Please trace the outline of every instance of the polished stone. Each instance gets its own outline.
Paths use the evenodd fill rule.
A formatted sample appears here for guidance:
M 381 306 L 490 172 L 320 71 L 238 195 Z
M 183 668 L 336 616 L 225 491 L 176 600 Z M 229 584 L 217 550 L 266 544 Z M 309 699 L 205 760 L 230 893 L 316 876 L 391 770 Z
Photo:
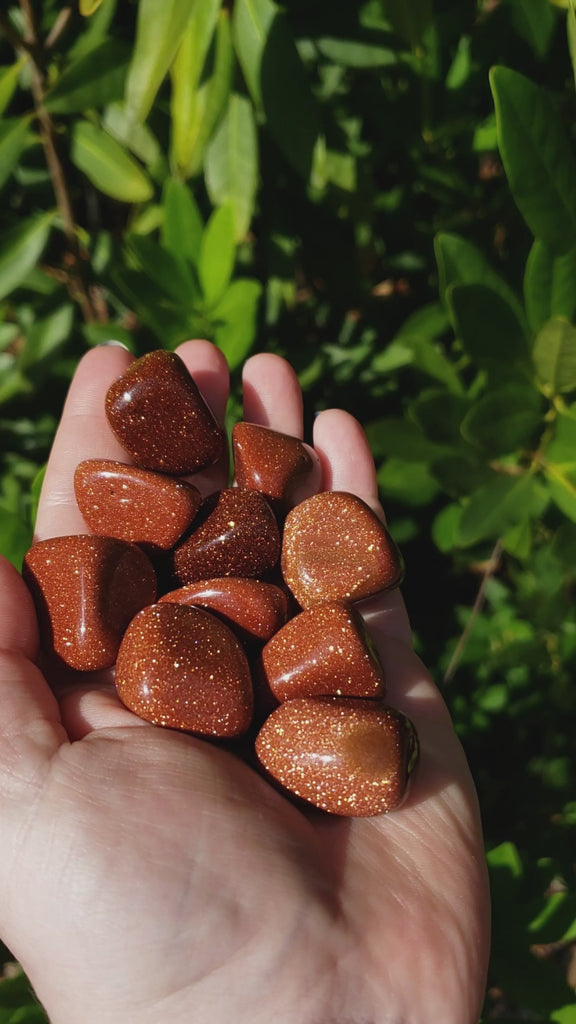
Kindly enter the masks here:
M 165 550 L 172 548 L 194 520 L 202 499 L 198 489 L 183 481 L 111 460 L 90 459 L 80 463 L 75 472 L 74 485 L 77 503 L 85 522 L 94 533 L 143 544 L 150 544 Z
M 139 717 L 154 724 L 221 738 L 235 737 L 245 732 L 251 723 L 253 708 L 253 694 L 249 667 L 241 645 L 229 628 L 213 615 L 204 610 L 180 604 L 164 603 L 146 608 L 135 617 L 126 631 L 117 660 L 116 683 L 121 701 Z
M 284 528 L 281 562 L 284 579 L 300 605 L 305 609 L 324 601 L 356 601 L 400 584 L 403 574 L 403 562 L 399 551 L 386 528 L 364 501 L 350 493 L 326 491 L 310 497 L 295 507 L 288 515 Z
M 277 586 L 252 579 L 244 579 L 230 576 L 199 581 L 170 592 L 161 598 L 160 602 L 178 603 L 202 607 L 218 615 L 244 641 L 254 641 L 265 642 L 283 626 L 287 619 L 288 605 L 286 594 Z
M 319 808 L 334 814 L 353 817 L 379 815 L 399 807 L 405 795 L 408 781 L 417 760 L 418 746 L 414 726 L 404 715 L 377 702 L 354 698 L 319 697 L 289 701 L 280 705 L 263 724 L 256 741 L 256 754 L 270 776 L 295 795 Z
M 265 677 L 272 692 L 279 701 L 324 695 L 375 698 L 384 697 L 385 687 L 383 670 L 363 620 L 356 610 L 341 603 L 328 603 L 317 605 L 293 618 L 269 640 L 262 652 L 262 661 Z
M 224 432 L 218 424 L 183 362 L 176 354 L 160 350 L 148 354 L 132 363 L 121 377 L 112 384 L 106 396 L 106 412 L 109 423 L 121 444 L 140 468 L 179 475 L 197 472 L 213 464 L 223 454 L 225 442 Z
M 110 667 L 114 664 L 123 634 L 130 621 L 139 610 L 155 601 L 157 588 L 154 570 L 147 556 L 135 545 L 110 537 L 78 535 L 58 537 L 37 543 L 25 554 L 23 576 L 32 594 L 39 618 L 42 647 L 45 653 L 56 656 L 67 665 L 80 671 L 93 671 Z
M 238 488 L 228 488 L 210 496 L 201 508 L 198 519 L 199 524 L 190 537 L 177 547 L 174 553 L 173 564 L 175 578 L 182 585 L 206 579 L 224 576 L 236 576 L 247 578 L 259 577 L 271 571 L 278 562 L 280 551 L 280 535 L 274 514 L 264 496 L 257 492 Z
M 284 502 L 292 485 L 312 469 L 312 459 L 304 444 L 297 438 L 260 426 L 240 421 L 233 428 L 232 435 L 234 464 L 236 481 L 239 487 L 252 489 L 262 492 L 270 499 L 277 502 Z

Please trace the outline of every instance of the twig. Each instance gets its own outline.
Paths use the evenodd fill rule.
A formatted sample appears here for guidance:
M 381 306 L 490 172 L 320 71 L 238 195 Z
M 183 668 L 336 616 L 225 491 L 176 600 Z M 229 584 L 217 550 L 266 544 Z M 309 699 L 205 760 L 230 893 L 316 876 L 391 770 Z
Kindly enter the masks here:
M 462 654 L 474 627 L 475 622 L 483 607 L 488 583 L 499 567 L 502 549 L 502 542 L 499 537 L 495 544 L 485 569 L 469 618 L 454 650 L 448 666 L 444 674 L 443 680 L 444 684 L 451 682 L 460 661 Z
M 45 40 L 44 45 L 46 50 L 52 49 L 64 31 L 69 21 L 72 14 L 72 7 L 64 7 L 59 13 L 50 31 Z
M 4 13 L 0 13 L 0 29 L 7 40 L 16 50 L 23 50 L 26 52 L 31 52 L 31 47 L 27 41 L 25 40 L 14 30 L 7 17 Z
M 85 260 L 79 245 L 73 208 L 64 169 L 57 150 L 54 124 L 50 114 L 45 105 L 46 87 L 43 61 L 45 46 L 38 37 L 31 0 L 20 0 L 20 7 L 23 14 L 26 31 L 25 39 L 19 41 L 18 46 L 27 53 L 31 64 L 31 84 L 36 116 L 39 122 L 42 141 L 59 212 L 61 217 L 68 247 L 68 262 L 70 269 L 68 275 L 68 286 L 72 298 L 79 304 L 86 322 L 101 320 L 101 313 L 95 309 L 85 275 Z M 58 18 L 51 33 L 52 36 L 60 19 Z M 58 35 L 64 28 L 65 21 L 59 29 Z

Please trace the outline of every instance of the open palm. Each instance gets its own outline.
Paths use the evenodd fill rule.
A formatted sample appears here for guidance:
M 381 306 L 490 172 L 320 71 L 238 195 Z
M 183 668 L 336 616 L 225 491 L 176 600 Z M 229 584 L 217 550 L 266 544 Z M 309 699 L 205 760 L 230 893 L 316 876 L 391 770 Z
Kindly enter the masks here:
M 345 819 L 299 810 L 231 752 L 194 737 L 145 725 L 120 704 L 108 678 L 88 675 L 48 686 L 36 663 L 38 636 L 32 601 L 18 574 L 3 561 L 0 578 L 0 934 L 21 961 L 54 1024 L 277 1024 L 475 1024 L 483 997 L 488 937 L 486 879 L 475 794 L 467 766 L 442 699 L 411 647 L 408 621 L 398 593 L 371 599 L 362 608 L 386 669 L 390 704 L 409 714 L 419 733 L 422 757 L 408 800 L 399 812 L 371 819 Z M 86 457 L 126 459 L 104 419 L 104 396 L 111 381 L 123 372 L 132 357 L 119 348 L 102 348 L 85 356 L 74 379 L 48 469 L 38 517 L 38 538 L 86 531 L 73 496 L 73 469 Z M 363 431 L 345 412 L 322 412 L 315 424 L 318 487 L 352 491 L 378 509 L 374 469 Z M 302 432 L 301 395 L 292 369 L 278 357 L 260 354 L 246 364 L 244 376 L 245 419 L 296 435 Z M 229 379 L 222 355 L 207 342 L 188 342 L 179 351 L 216 414 L 223 417 Z M 224 485 L 223 468 L 203 475 L 204 491 Z

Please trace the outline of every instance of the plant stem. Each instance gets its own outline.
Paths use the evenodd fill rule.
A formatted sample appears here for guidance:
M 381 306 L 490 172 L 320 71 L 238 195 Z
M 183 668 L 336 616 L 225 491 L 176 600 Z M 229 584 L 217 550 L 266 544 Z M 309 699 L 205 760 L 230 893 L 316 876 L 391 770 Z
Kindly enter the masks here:
M 499 567 L 502 549 L 502 542 L 499 537 L 495 544 L 485 569 L 469 618 L 454 650 L 448 666 L 444 674 L 443 683 L 447 684 L 453 679 L 466 645 L 474 627 L 475 622 L 483 607 L 488 583 Z
M 41 136 L 50 175 L 67 242 L 68 286 L 72 299 L 79 304 L 86 323 L 102 320 L 102 312 L 96 309 L 86 278 L 86 258 L 80 248 L 72 203 L 63 165 L 58 154 L 54 124 L 45 104 L 46 86 L 43 62 L 45 47 L 37 32 L 31 0 L 20 0 L 20 7 L 24 16 L 26 28 L 26 37 L 18 42 L 18 48 L 26 52 L 31 64 L 31 84 L 35 111 L 40 127 Z

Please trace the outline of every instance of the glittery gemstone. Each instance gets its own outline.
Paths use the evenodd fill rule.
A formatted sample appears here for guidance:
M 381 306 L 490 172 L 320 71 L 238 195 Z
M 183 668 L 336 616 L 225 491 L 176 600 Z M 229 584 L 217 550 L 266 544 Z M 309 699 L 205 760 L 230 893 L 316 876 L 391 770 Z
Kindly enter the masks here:
M 385 690 L 383 670 L 361 617 L 354 609 L 341 603 L 320 604 L 294 617 L 268 641 L 262 652 L 262 660 L 265 676 L 272 691 L 279 701 L 324 695 L 331 695 L 372 698 L 383 697 Z
M 110 424 L 122 446 L 140 467 L 176 475 L 196 472 L 216 462 L 224 450 L 224 435 L 183 362 L 176 354 L 158 350 L 142 357 L 130 365 L 124 374 L 111 385 L 106 396 L 106 413 Z
M 40 542 L 29 550 L 24 558 L 23 575 L 31 591 L 39 617 L 42 646 L 46 653 L 55 655 L 70 667 L 84 672 L 107 668 L 114 664 L 122 636 L 129 622 L 138 611 L 156 599 L 156 577 L 149 559 L 136 545 L 109 537 L 79 535 L 58 537 Z
M 266 641 L 286 622 L 288 606 L 286 594 L 277 586 L 252 579 L 243 579 L 236 577 L 222 577 L 197 582 L 170 592 L 161 598 L 160 602 L 179 603 L 202 607 L 220 616 L 226 623 L 244 641 Z
M 365 502 L 356 496 L 345 492 L 322 492 L 303 501 L 290 512 L 285 522 L 282 552 L 282 570 L 286 582 L 302 608 L 308 608 L 321 601 L 357 600 L 400 584 L 403 573 L 402 558 L 388 531 Z
M 267 428 L 244 422 L 235 424 L 232 434 L 235 474 L 238 487 L 258 490 L 274 501 L 283 501 L 290 486 L 298 479 L 312 469 L 312 460 L 304 444 L 296 438 Z
M 114 461 L 93 459 L 81 462 L 75 471 L 74 484 L 77 503 L 85 521 L 93 532 L 138 543 L 154 545 L 165 550 L 172 548 L 192 522 L 201 504 L 201 493 L 189 483 Z
M 377 702 L 353 698 L 319 697 L 294 700 L 281 704 L 263 724 L 256 741 L 256 753 L 262 765 L 271 776 L 293 794 L 332 814 L 351 816 L 371 816 L 388 812 L 400 804 L 405 794 L 408 779 L 415 765 L 418 747 L 414 726 L 404 715 Z
M 241 735 L 250 725 L 253 707 L 252 684 L 247 660 L 239 642 L 228 627 L 209 612 L 185 605 L 165 603 L 146 608 L 137 615 L 128 627 L 121 645 L 116 668 L 116 685 L 122 702 L 140 717 L 154 724 L 223 738 Z
M 280 550 L 280 537 L 274 514 L 264 496 L 257 492 L 238 488 L 228 488 L 209 497 L 201 508 L 198 519 L 199 524 L 190 537 L 177 547 L 174 553 L 174 571 L 177 581 L 183 585 L 200 580 L 229 575 L 250 578 L 258 577 L 272 570 L 278 561 Z

